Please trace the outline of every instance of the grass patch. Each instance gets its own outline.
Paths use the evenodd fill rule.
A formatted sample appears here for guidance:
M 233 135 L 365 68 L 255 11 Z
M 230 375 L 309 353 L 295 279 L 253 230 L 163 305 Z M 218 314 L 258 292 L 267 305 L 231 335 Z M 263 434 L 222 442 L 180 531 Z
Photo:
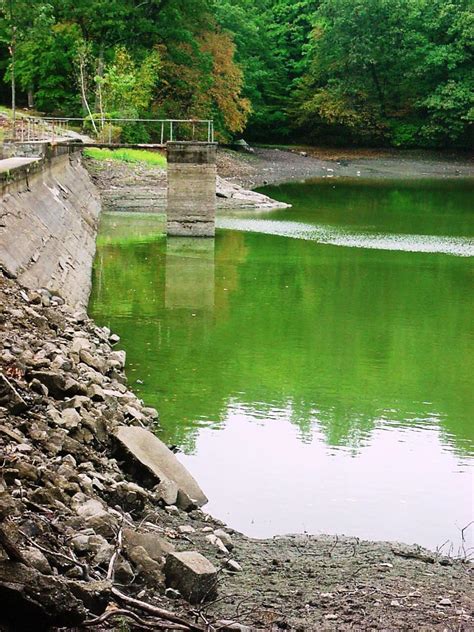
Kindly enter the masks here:
M 83 151 L 85 156 L 99 161 L 109 160 L 113 160 L 130 163 L 145 163 L 152 166 L 157 166 L 165 168 L 167 163 L 165 156 L 158 152 L 144 150 L 128 149 L 126 148 L 113 150 L 104 148 L 87 148 Z

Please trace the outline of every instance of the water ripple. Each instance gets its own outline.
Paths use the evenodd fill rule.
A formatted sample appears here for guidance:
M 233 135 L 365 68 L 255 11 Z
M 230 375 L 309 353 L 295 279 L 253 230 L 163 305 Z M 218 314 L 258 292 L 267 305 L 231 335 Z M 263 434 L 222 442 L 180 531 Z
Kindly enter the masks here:
M 356 248 L 398 251 L 432 253 L 440 253 L 463 257 L 474 257 L 474 241 L 466 237 L 453 237 L 429 235 L 365 233 L 350 232 L 346 230 L 297 222 L 255 219 L 218 218 L 216 222 L 218 228 L 280 236 L 317 242 L 323 244 Z

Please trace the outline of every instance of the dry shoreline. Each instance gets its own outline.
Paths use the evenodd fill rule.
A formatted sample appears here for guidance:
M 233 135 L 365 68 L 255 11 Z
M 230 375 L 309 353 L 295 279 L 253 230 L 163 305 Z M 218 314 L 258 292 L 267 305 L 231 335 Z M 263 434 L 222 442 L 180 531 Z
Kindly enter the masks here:
M 461 551 L 457 560 L 416 547 L 384 542 L 366 542 L 351 537 L 295 535 L 256 541 L 239 533 L 199 509 L 185 510 L 169 505 L 145 479 L 128 474 L 115 452 L 112 437 L 118 424 L 153 426 L 155 414 L 129 392 L 116 336 L 45 291 L 23 291 L 14 280 L 0 276 L 0 374 L 6 377 L 0 397 L 0 445 L 3 461 L 0 483 L 0 630 L 22 631 L 52 629 L 56 625 L 68 630 L 144 629 L 127 617 L 123 625 L 116 619 L 87 628 L 80 625 L 108 608 L 129 608 L 143 618 L 150 616 L 139 607 L 129 607 L 113 590 L 173 612 L 199 630 L 297 630 L 301 632 L 316 630 L 423 630 L 474 631 L 473 565 L 467 560 L 469 551 Z M 293 154 L 282 157 L 274 150 L 258 150 L 256 155 L 244 156 L 222 151 L 219 157 L 219 174 L 247 186 L 258 186 L 262 178 L 274 182 L 305 177 L 327 167 L 320 160 Z M 218 600 L 196 606 L 166 588 L 163 567 L 167 549 L 200 551 L 218 570 Z M 108 190 L 127 175 L 139 189 L 144 181 L 165 186 L 162 172 L 128 166 L 124 169 L 95 171 L 95 179 Z M 139 534 L 120 545 L 124 528 Z M 38 624 L 23 623 L 29 607 Z M 66 379 L 73 379 L 74 394 L 66 388 Z M 47 600 L 54 587 L 55 603 Z M 157 547 L 148 548 L 150 536 Z
M 474 160 L 466 154 L 443 154 L 438 152 L 389 150 L 332 150 L 317 148 L 279 149 L 257 148 L 253 154 L 238 153 L 221 149 L 218 161 L 218 168 L 221 176 L 244 187 L 252 189 L 269 184 L 277 184 L 297 180 L 325 177 L 372 178 L 404 179 L 421 178 L 474 177 Z
M 463 155 L 440 156 L 429 152 L 376 152 L 348 150 L 341 152 L 313 149 L 287 150 L 256 148 L 252 154 L 220 148 L 217 157 L 218 187 L 217 207 L 218 213 L 252 210 L 270 210 L 287 206 L 253 191 L 264 185 L 323 178 L 384 179 L 410 179 L 423 178 L 434 179 L 474 177 L 474 161 Z M 86 163 L 93 179 L 101 193 L 103 210 L 131 212 L 153 212 L 166 213 L 166 170 L 141 164 L 125 163 L 111 160 L 99 161 L 88 159 Z

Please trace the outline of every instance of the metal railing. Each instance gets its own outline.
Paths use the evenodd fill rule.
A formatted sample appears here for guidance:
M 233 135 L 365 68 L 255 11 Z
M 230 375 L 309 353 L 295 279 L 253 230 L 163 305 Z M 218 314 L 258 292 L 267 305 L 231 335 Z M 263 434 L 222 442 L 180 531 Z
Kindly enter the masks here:
M 90 117 L 85 118 L 73 117 L 21 117 L 12 122 L 11 139 L 20 142 L 43 141 L 58 142 L 71 136 L 71 132 L 77 132 L 78 127 L 81 131 L 80 134 L 95 135 L 94 128 L 99 132 L 99 136 L 91 139 L 91 142 L 99 144 L 120 145 L 124 143 L 116 142 L 117 133 L 121 130 L 114 129 L 123 124 L 138 123 L 153 126 L 152 134 L 157 138 L 156 144 L 164 145 L 167 141 L 194 140 L 202 140 L 206 142 L 214 142 L 214 121 L 210 119 L 154 119 L 132 118 L 95 118 L 93 124 Z

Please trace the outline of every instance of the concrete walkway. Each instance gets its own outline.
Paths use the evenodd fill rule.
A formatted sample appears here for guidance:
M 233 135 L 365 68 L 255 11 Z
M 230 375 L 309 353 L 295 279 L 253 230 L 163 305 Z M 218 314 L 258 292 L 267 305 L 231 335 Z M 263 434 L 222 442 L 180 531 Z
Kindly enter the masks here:
M 31 158 L 23 157 L 19 157 L 15 158 L 11 158 L 0 160 L 0 173 L 11 171 L 13 169 L 30 164 L 38 162 L 41 159 L 38 157 Z

